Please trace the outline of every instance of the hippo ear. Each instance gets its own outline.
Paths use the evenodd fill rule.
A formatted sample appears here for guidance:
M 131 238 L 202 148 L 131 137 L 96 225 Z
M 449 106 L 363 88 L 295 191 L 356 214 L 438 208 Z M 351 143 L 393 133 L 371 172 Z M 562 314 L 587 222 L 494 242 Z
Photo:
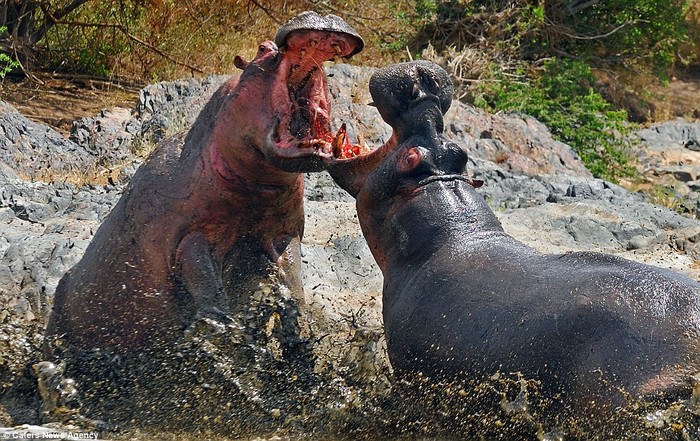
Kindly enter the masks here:
M 424 160 L 424 152 L 422 148 L 418 147 L 411 147 L 402 151 L 398 159 L 397 166 L 397 171 L 400 173 L 408 173 L 412 171 L 418 167 Z
M 483 186 L 484 182 L 483 180 L 478 179 L 468 178 L 467 181 L 473 188 L 478 188 L 482 186 Z
M 236 55 L 234 59 L 234 65 L 239 69 L 243 70 L 248 66 L 249 62 L 245 60 L 241 57 L 237 55 Z

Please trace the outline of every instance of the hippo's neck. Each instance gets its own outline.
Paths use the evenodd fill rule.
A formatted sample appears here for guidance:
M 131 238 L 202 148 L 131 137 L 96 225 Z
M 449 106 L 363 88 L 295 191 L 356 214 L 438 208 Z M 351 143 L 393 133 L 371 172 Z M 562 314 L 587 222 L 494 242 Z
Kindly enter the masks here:
M 470 185 L 463 181 L 437 181 L 427 185 L 420 190 L 420 194 L 407 203 L 403 210 L 397 210 L 396 216 L 388 222 L 388 232 L 382 239 L 388 263 L 393 264 L 425 259 L 425 256 L 455 241 L 462 243 L 506 234 L 497 218 L 481 196 Z

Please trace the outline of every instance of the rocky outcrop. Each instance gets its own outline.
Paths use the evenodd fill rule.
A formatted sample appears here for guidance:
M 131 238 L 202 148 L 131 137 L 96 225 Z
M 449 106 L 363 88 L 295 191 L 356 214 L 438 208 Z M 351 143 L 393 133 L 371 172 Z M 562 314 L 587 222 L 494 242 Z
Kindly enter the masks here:
M 80 258 L 95 231 L 116 201 L 147 146 L 172 132 L 187 127 L 225 76 L 152 85 L 142 91 L 136 109 L 113 109 L 75 123 L 70 140 L 28 120 L 0 101 L 0 207 L 0 397 L 5 394 L 0 406 L 12 407 L 11 389 L 24 374 L 26 362 L 37 357 L 43 323 L 51 307 L 53 293 L 60 277 Z M 446 136 L 467 146 L 470 152 L 469 174 L 486 182 L 480 190 L 495 211 L 509 234 L 539 250 L 549 252 L 584 250 L 604 251 L 682 271 L 700 280 L 700 222 L 645 202 L 645 198 L 613 184 L 592 178 L 570 147 L 554 140 L 544 125 L 529 117 L 512 114 L 491 115 L 455 101 L 446 119 Z M 387 364 L 383 349 L 381 321 L 381 295 L 382 279 L 360 232 L 353 200 L 333 183 L 325 172 L 306 176 L 306 232 L 302 246 L 303 280 L 313 322 L 318 368 L 344 373 L 345 386 L 382 388 Z M 336 64 L 328 69 L 335 127 L 346 121 L 351 137 L 361 132 L 369 145 L 378 145 L 390 135 L 390 130 L 370 103 L 366 85 L 373 70 Z M 64 172 L 72 167 L 110 167 L 124 164 L 122 179 L 103 185 L 76 185 L 51 178 L 50 171 Z M 670 138 L 690 154 L 699 154 L 694 147 L 699 125 L 677 121 L 678 129 L 662 128 L 638 135 L 647 143 Z M 342 407 L 357 398 L 345 389 L 348 395 Z M 201 344 L 198 332 L 211 333 L 209 328 L 193 331 Z
M 96 158 L 87 151 L 75 143 L 66 139 L 56 131 L 46 126 L 34 122 L 21 115 L 17 110 L 7 103 L 0 101 L 0 161 L 11 168 L 14 172 L 27 179 L 32 180 L 41 179 L 46 180 L 54 176 L 64 176 L 71 173 L 78 173 L 96 165 Z
M 657 186 L 656 191 L 665 193 L 674 200 L 670 201 L 680 210 L 688 213 L 696 218 L 700 218 L 700 124 L 680 119 L 657 124 L 637 132 L 634 137 L 637 142 L 632 151 L 641 165 L 643 176 L 651 183 Z
M 545 174 L 563 174 L 575 176 L 592 177 L 591 173 L 587 170 L 571 147 L 554 139 L 546 126 L 531 116 L 512 113 L 489 114 L 479 109 L 457 102 L 446 115 L 446 131 L 449 137 L 467 144 L 474 144 L 470 149 L 472 155 L 498 164 L 500 168 L 513 173 L 534 176 Z
M 141 123 L 132 116 L 132 110 L 116 107 L 111 109 L 101 111 L 97 117 L 83 118 L 73 123 L 69 139 L 82 147 L 94 157 L 100 165 L 108 167 L 124 163 L 134 159 L 134 149 L 133 145 L 136 138 L 141 135 Z
M 150 85 L 141 90 L 135 109 L 137 119 L 141 124 L 140 137 L 156 143 L 169 134 L 181 131 L 193 123 L 202 107 L 206 104 L 213 93 L 229 76 L 216 76 L 212 75 L 203 79 L 196 79 L 192 78 Z

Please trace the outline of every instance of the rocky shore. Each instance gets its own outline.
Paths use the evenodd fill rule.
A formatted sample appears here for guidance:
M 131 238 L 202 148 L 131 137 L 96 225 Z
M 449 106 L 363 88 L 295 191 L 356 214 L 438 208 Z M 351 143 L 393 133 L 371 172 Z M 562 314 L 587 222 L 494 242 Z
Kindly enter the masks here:
M 28 379 L 27 366 L 39 361 L 43 330 L 59 278 L 79 260 L 95 231 L 120 196 L 120 192 L 154 143 L 188 127 L 225 76 L 154 84 L 142 90 L 134 109 L 108 109 L 94 117 L 75 121 L 69 140 L 48 127 L 29 121 L 8 104 L 0 101 L 0 426 L 40 423 L 38 398 Z M 650 197 L 592 177 L 569 146 L 554 140 L 546 127 L 531 117 L 514 114 L 492 115 L 455 101 L 446 118 L 446 136 L 468 147 L 470 153 L 469 174 L 486 182 L 480 190 L 511 236 L 543 252 L 601 251 L 676 270 L 700 281 L 700 221 L 648 202 Z M 326 336 L 313 347 L 320 364 L 336 370 L 351 371 L 348 376 L 376 388 L 386 383 L 387 361 L 383 349 L 381 321 L 381 276 L 361 235 L 352 198 L 339 189 L 325 172 L 306 177 L 306 231 L 302 246 L 304 287 L 314 318 L 314 334 Z M 700 122 L 675 120 L 637 132 L 636 154 L 651 175 L 662 176 L 678 190 L 689 213 L 700 211 Z M 367 85 L 373 69 L 336 65 L 328 68 L 330 92 L 333 98 L 334 128 L 345 122 L 351 135 L 361 132 L 369 145 L 379 145 L 391 132 L 371 105 Z

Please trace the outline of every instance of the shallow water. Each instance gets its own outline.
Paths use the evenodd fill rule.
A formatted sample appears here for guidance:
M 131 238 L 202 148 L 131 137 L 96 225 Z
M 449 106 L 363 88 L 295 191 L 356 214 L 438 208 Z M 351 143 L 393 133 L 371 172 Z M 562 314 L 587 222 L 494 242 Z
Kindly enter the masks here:
M 506 440 L 700 440 L 700 381 L 696 381 L 694 393 L 681 398 L 661 397 L 655 402 L 629 401 L 621 408 L 607 408 L 601 403 L 626 394 L 611 385 L 607 396 L 584 412 L 562 406 L 561 397 L 546 395 L 547 387 L 516 372 L 498 372 L 478 381 L 440 382 L 418 377 L 397 381 L 385 360 L 382 332 L 361 327 L 354 319 L 345 324 L 349 336 L 342 351 L 321 351 L 326 335 L 300 325 L 300 308 L 285 290 L 274 285 L 261 285 L 234 315 L 225 320 L 198 316 L 181 336 L 128 357 L 99 350 L 75 353 L 62 347 L 64 364 L 35 363 L 34 367 L 43 401 L 43 421 L 59 422 L 59 427 L 98 433 L 101 439 L 130 440 L 230 440 L 338 440 L 467 439 Z
M 540 385 L 517 374 L 497 374 L 480 382 L 456 383 L 437 383 L 418 377 L 409 382 L 394 380 L 389 389 L 369 388 L 363 384 L 325 372 L 302 378 L 283 368 L 275 371 L 257 371 L 255 380 L 240 375 L 221 375 L 220 359 L 207 344 L 187 354 L 179 354 L 158 376 L 146 375 L 142 369 L 137 379 L 126 374 L 135 367 L 123 361 L 118 364 L 128 371 L 112 368 L 89 400 L 72 418 L 76 425 L 99 432 L 101 438 L 120 440 L 180 440 L 203 439 L 293 440 L 408 439 L 437 440 L 447 439 L 564 440 L 618 439 L 623 440 L 700 440 L 700 391 L 689 399 L 662 403 L 630 402 L 621 408 L 603 410 L 595 415 L 586 415 L 570 409 L 562 409 L 556 401 L 539 394 Z M 111 420 L 110 424 L 99 423 L 91 428 L 83 417 Z M 242 377 L 255 393 L 242 387 Z

